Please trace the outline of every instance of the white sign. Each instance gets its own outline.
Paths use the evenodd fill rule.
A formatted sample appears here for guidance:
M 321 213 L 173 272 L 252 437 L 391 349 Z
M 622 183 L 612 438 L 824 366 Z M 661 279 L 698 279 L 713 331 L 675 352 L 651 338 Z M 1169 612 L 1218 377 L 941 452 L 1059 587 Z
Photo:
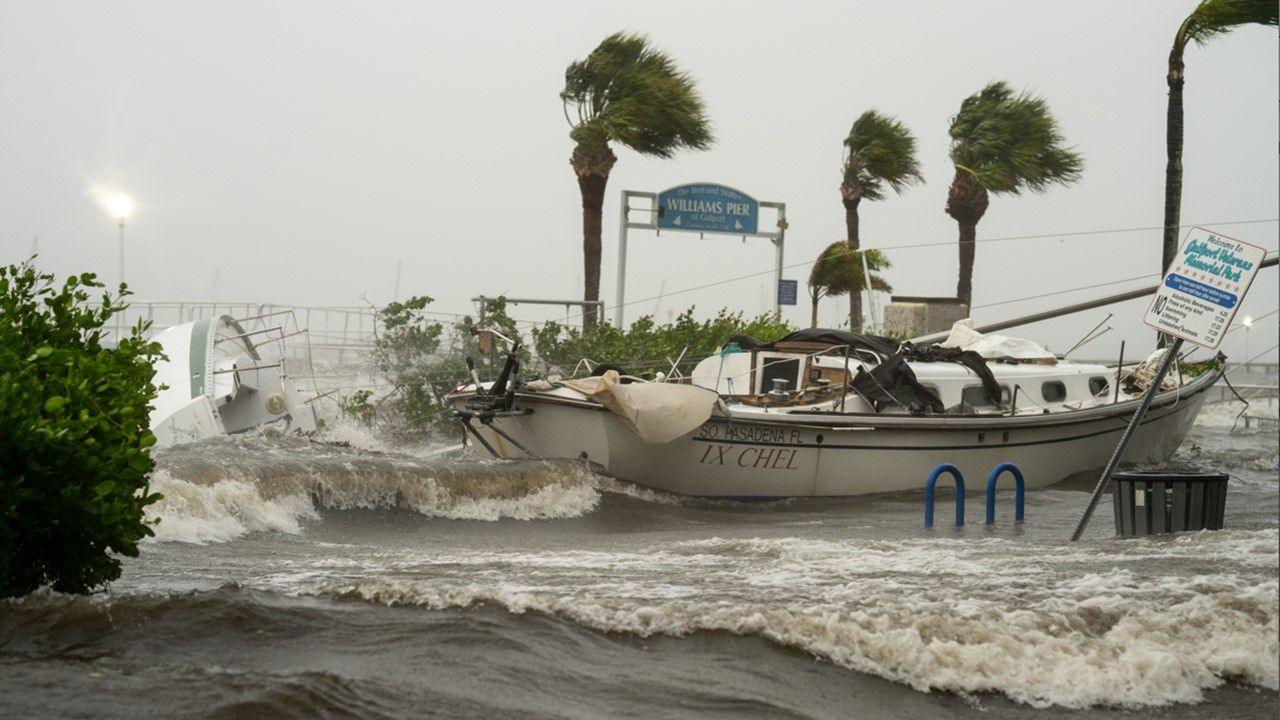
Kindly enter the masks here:
M 1265 256 L 1265 249 L 1204 228 L 1195 227 L 1190 230 L 1148 308 L 1142 321 L 1152 328 L 1210 349 L 1217 348 L 1237 311 Z

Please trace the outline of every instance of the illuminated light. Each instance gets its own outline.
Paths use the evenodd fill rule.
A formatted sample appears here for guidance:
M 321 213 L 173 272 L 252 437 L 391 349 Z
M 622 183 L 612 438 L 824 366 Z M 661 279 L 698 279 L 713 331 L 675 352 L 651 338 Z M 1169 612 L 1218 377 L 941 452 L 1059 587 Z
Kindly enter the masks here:
M 133 213 L 135 209 L 135 203 L 130 197 L 124 194 L 117 194 L 108 201 L 107 206 L 108 211 L 111 216 L 121 223 L 124 223 Z
M 1243 326 L 1247 328 L 1251 327 L 1254 322 L 1252 316 L 1245 316 L 1241 321 Z

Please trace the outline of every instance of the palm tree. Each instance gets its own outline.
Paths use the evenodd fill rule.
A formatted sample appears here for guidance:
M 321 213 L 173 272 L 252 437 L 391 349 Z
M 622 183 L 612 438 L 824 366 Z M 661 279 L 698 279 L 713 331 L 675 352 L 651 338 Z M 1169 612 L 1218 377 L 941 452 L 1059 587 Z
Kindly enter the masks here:
M 875 201 L 883 198 L 886 185 L 898 194 L 911 184 L 922 181 L 916 156 L 916 138 L 900 121 L 872 110 L 867 110 L 855 120 L 843 144 L 848 150 L 844 163 L 840 190 L 845 211 L 848 249 L 856 253 L 860 248 L 858 204 L 864 199 Z M 850 295 L 850 328 L 855 331 L 863 325 L 861 294 L 854 290 Z
M 824 297 L 848 294 L 856 295 L 866 286 L 863 262 L 864 254 L 867 269 L 871 270 L 870 283 L 872 289 L 884 292 L 892 292 L 892 287 L 884 278 L 874 272 L 892 268 L 891 263 L 881 251 L 874 249 L 851 251 L 845 241 L 837 241 L 825 248 L 813 265 L 808 282 L 809 293 L 811 300 L 811 327 L 817 327 L 817 302 Z M 858 332 L 859 326 L 851 326 L 851 331 Z
M 571 63 L 565 70 L 565 85 L 560 95 L 571 128 L 570 138 L 576 143 L 570 160 L 580 187 L 583 211 L 584 300 L 599 300 L 602 207 L 609 174 L 617 158 L 610 147 L 611 140 L 645 155 L 668 158 L 681 148 L 705 149 L 713 143 L 710 123 L 692 77 L 680 70 L 669 55 L 652 47 L 643 35 L 618 32 L 604 39 L 585 59 Z M 584 310 L 583 328 L 595 324 L 595 310 Z
M 1083 166 L 1082 156 L 1063 144 L 1064 140 L 1046 102 L 1041 98 L 1026 92 L 1016 93 L 1003 82 L 992 82 L 981 91 L 964 99 L 959 111 L 951 120 L 949 132 L 951 139 L 950 155 L 956 170 L 948 195 L 946 212 L 957 221 L 959 228 L 959 276 L 956 296 L 965 305 L 971 305 L 976 226 L 989 206 L 989 193 L 1019 195 L 1025 190 L 1043 192 L 1054 184 L 1068 185 L 1079 179 Z
M 1275 0 L 1203 0 L 1180 25 L 1176 34 L 1168 60 L 1167 155 L 1162 262 L 1162 272 L 1169 267 L 1177 251 L 1182 181 L 1183 118 L 1184 50 L 1190 41 L 1202 46 L 1212 39 L 1244 24 L 1277 25 L 1279 12 Z

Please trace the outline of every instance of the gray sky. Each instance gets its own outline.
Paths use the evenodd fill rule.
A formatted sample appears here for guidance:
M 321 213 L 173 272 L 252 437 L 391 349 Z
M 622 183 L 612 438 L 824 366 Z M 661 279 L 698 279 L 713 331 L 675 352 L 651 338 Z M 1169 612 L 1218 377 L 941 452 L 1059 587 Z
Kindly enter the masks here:
M 963 98 L 994 78 L 1042 93 L 1087 163 L 1081 183 L 1040 196 L 996 197 L 978 229 L 979 239 L 1154 226 L 1162 222 L 1166 58 L 1172 34 L 1194 1 L 1158 2 L 997 3 L 458 3 L 220 2 L 4 3 L 0 16 L 0 261 L 24 259 L 38 234 L 42 265 L 61 274 L 92 269 L 115 280 L 116 232 L 94 195 L 121 188 L 139 201 L 127 231 L 127 279 L 143 300 L 207 300 L 215 288 L 218 300 L 347 305 L 390 300 L 397 261 L 404 261 L 401 295 L 430 293 L 441 311 L 469 312 L 474 293 L 560 297 L 581 295 L 580 205 L 558 93 L 565 66 L 618 28 L 648 33 L 698 79 L 719 137 L 713 150 L 652 161 L 620 147 L 606 202 L 602 296 L 613 301 L 618 193 L 708 179 L 789 205 L 787 264 L 812 260 L 825 244 L 844 237 L 838 189 L 842 139 L 854 117 L 870 106 L 899 117 L 917 134 L 926 184 L 862 208 L 863 244 L 873 247 L 951 241 L 945 246 L 892 252 L 889 279 L 900 294 L 954 294 L 956 224 L 942 211 L 952 170 L 947 158 L 946 124 Z M 1247 28 L 1187 54 L 1184 222 L 1214 223 L 1277 218 L 1277 34 L 1273 29 Z M 982 244 L 977 250 L 974 317 L 993 320 L 1102 291 L 982 308 L 989 303 L 1152 273 L 1158 269 L 1160 232 L 1146 231 Z M 768 242 L 635 232 L 631 245 L 628 299 L 668 296 L 629 306 L 628 317 L 697 305 L 701 314 L 723 306 L 755 314 L 766 307 L 773 283 L 769 275 L 675 296 L 675 291 L 771 268 Z M 1137 322 L 1143 303 L 1113 306 L 1115 330 L 1082 355 L 1110 356 L 1122 337 L 1150 342 Z M 1022 331 L 1062 350 L 1106 314 L 1100 310 Z M 1278 304 L 1274 269 L 1251 290 L 1244 312 L 1261 316 Z M 1218 226 L 1218 230 L 1275 250 L 1276 222 Z M 1276 342 L 1276 315 L 1252 329 L 1254 354 Z M 841 298 L 823 303 L 820 319 L 836 323 L 848 310 Z M 515 316 L 535 319 L 563 315 L 560 309 L 518 308 Z M 804 298 L 786 316 L 807 325 Z M 1226 347 L 1237 359 L 1245 350 L 1237 332 Z M 808 268 L 786 271 L 803 282 Z

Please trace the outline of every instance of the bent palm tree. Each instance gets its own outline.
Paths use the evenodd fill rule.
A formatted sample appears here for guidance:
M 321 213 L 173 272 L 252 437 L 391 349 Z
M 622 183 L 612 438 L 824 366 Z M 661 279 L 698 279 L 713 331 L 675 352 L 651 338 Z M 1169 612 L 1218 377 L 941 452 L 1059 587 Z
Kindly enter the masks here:
M 1182 182 L 1183 116 L 1183 89 L 1185 81 L 1183 55 L 1189 41 L 1202 46 L 1212 39 L 1241 25 L 1250 24 L 1277 26 L 1279 11 L 1275 0 L 1203 0 L 1181 24 L 1176 34 L 1168 60 L 1167 155 L 1162 262 L 1162 272 L 1168 269 L 1177 251 Z
M 811 327 L 817 327 L 817 303 L 823 297 L 843 295 L 847 293 L 856 294 L 866 287 L 863 260 L 865 254 L 866 269 L 871 270 L 870 283 L 872 289 L 884 292 L 892 292 L 891 284 L 875 272 L 891 268 L 892 264 L 882 252 L 874 249 L 850 251 L 846 242 L 838 241 L 825 248 L 813 265 L 808 281 L 808 287 L 811 300 Z M 851 326 L 851 331 L 857 332 L 860 326 Z
M 848 249 L 854 253 L 860 249 L 858 206 L 861 200 L 879 200 L 884 197 L 886 185 L 899 194 L 909 185 L 922 181 L 916 156 L 916 139 L 900 121 L 869 109 L 855 120 L 844 142 L 848 152 L 844 162 L 842 183 L 840 187 L 846 218 Z M 861 287 L 850 290 L 850 328 L 855 331 L 863 325 Z M 849 259 L 856 260 L 855 254 L 849 254 Z M 856 270 L 861 275 L 861 266 Z
M 602 207 L 608 176 L 617 158 L 609 145 L 612 140 L 645 155 L 668 158 L 681 148 L 706 149 L 714 141 L 703 103 L 692 78 L 678 68 L 670 56 L 651 47 L 645 36 L 620 32 L 606 38 L 584 59 L 570 64 L 565 71 L 565 84 L 560 96 L 571 126 L 570 137 L 575 144 L 571 159 L 581 193 L 583 213 L 584 301 L 599 300 Z M 586 309 L 583 316 L 584 328 L 595 324 L 595 309 Z
M 1026 92 L 1016 94 L 1004 82 L 994 82 L 964 100 L 958 113 L 952 118 L 949 132 L 951 139 L 950 155 L 956 170 L 948 195 L 946 212 L 957 221 L 959 228 L 959 277 L 956 296 L 965 305 L 971 305 L 976 226 L 989 206 L 989 193 L 1019 195 L 1025 190 L 1043 192 L 1054 184 L 1068 185 L 1079 179 L 1083 166 L 1082 156 L 1063 145 L 1064 140 L 1046 102 L 1041 98 Z

